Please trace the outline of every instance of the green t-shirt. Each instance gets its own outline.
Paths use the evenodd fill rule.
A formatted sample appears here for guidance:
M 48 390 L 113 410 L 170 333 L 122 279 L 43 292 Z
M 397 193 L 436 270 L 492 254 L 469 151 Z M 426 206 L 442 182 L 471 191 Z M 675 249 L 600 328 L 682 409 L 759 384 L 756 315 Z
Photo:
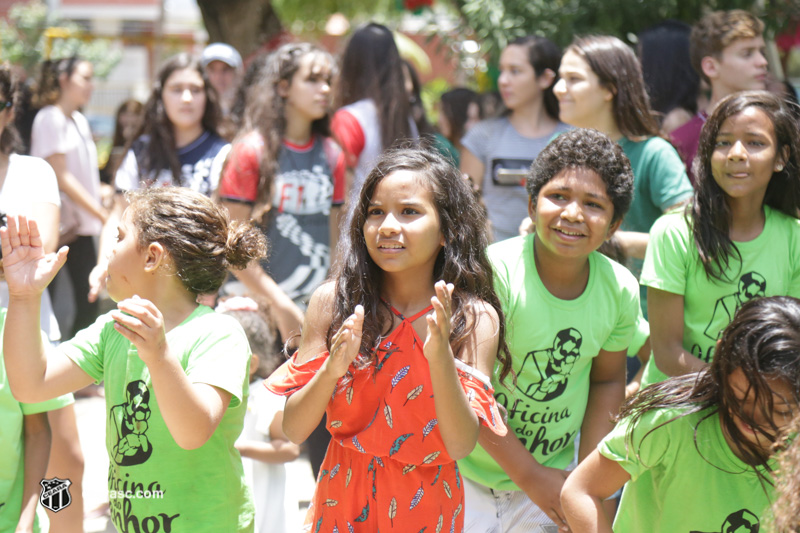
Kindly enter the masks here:
M 676 150 L 670 143 L 659 137 L 652 137 L 644 141 L 632 141 L 624 137 L 618 141 L 631 163 L 634 179 L 634 194 L 632 203 L 622 222 L 621 230 L 648 233 L 656 220 L 669 208 L 692 197 L 693 188 L 687 176 L 685 166 Z M 642 261 L 638 259 L 630 259 L 630 266 L 635 276 L 639 277 L 642 269 Z M 645 319 L 647 316 L 647 299 L 646 290 L 643 286 L 640 290 L 640 300 Z
M 253 504 L 245 482 L 241 458 L 233 444 L 242 430 L 246 404 L 250 350 L 244 331 L 234 318 L 214 313 L 210 308 L 201 305 L 182 323 L 166 334 L 171 353 L 176 356 L 191 382 L 213 385 L 230 393 L 233 397 L 217 429 L 205 445 L 193 450 L 185 450 L 176 444 L 163 419 L 147 366 L 139 358 L 136 347 L 116 331 L 110 314 L 104 315 L 70 341 L 61 345 L 60 349 L 97 382 L 103 380 L 107 409 L 106 441 L 110 464 L 108 477 L 111 519 L 119 531 L 253 531 Z M 163 491 L 163 497 L 146 498 L 148 492 Z
M 18 402 L 13 396 L 9 386 L 0 344 L 0 531 L 14 531 L 18 523 L 21 510 L 24 479 L 24 439 L 23 426 L 24 416 L 55 410 L 75 402 L 71 393 L 42 403 L 26 404 Z M 0 340 L 2 339 L 7 309 L 0 309 Z M 50 344 L 44 333 L 43 342 Z M 38 522 L 34 528 L 35 533 L 39 531 Z
M 634 176 L 634 197 L 630 208 L 624 217 L 621 229 L 628 231 L 649 232 L 654 222 L 663 214 L 666 209 L 690 198 L 693 193 L 693 188 L 687 176 L 685 166 L 673 146 L 660 137 L 652 137 L 644 141 L 635 142 L 623 137 L 618 142 L 631 163 Z
M 598 450 L 602 455 L 619 464 L 631 477 L 623 492 L 613 529 L 617 533 L 704 533 L 757 531 L 752 527 L 770 506 L 771 485 L 762 483 L 754 469 L 743 462 L 734 454 L 724 438 L 717 412 L 707 410 L 687 415 L 657 427 L 682 413 L 679 409 L 656 409 L 645 414 L 636 425 L 632 437 L 628 438 L 629 420 L 623 420 L 600 443 Z
M 734 243 L 743 257 L 740 266 L 732 257 L 732 266 L 726 273 L 729 282 L 708 279 L 700 261 L 698 252 L 688 224 L 682 211 L 665 215 L 658 220 L 652 229 L 641 278 L 642 285 L 684 296 L 684 323 L 683 346 L 690 353 L 706 362 L 711 362 L 718 337 L 732 319 L 739 306 L 753 297 L 784 295 L 800 297 L 800 221 L 765 206 L 765 224 L 762 233 L 751 241 Z M 643 381 L 649 384 L 663 380 L 667 377 L 658 370 L 651 357 Z
M 518 384 L 500 385 L 496 372 L 493 378 L 496 399 L 508 412 L 508 426 L 538 461 L 546 466 L 564 469 L 574 457 L 574 441 L 583 421 L 589 392 L 592 361 L 601 349 L 609 351 L 625 350 L 631 342 L 639 312 L 638 287 L 635 279 L 627 269 L 596 252 L 589 255 L 590 275 L 584 292 L 575 300 L 562 300 L 554 296 L 545 288 L 536 269 L 533 249 L 534 235 L 509 239 L 490 246 L 488 252 L 495 272 L 495 285 L 506 319 L 506 339 L 512 356 Z M 500 490 L 520 490 L 482 447 L 477 446 L 471 455 L 458 463 L 463 475 L 486 486 Z

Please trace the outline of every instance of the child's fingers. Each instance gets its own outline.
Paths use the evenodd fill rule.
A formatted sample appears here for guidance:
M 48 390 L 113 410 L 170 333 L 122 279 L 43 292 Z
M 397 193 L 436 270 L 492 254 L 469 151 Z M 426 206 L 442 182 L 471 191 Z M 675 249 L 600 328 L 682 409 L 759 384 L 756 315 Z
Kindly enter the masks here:
M 28 220 L 27 229 L 27 233 L 29 236 L 29 242 L 30 246 L 38 247 L 42 247 L 42 241 L 40 232 L 38 228 L 38 224 L 35 219 Z
M 12 253 L 12 248 L 10 243 L 10 239 L 9 232 L 7 227 L 2 227 L 0 230 L 0 246 L 2 249 L 2 253 L 5 258 Z
M 23 215 L 18 216 L 18 223 L 17 230 L 19 241 L 21 246 L 30 246 L 30 235 L 28 223 L 27 218 Z
M 118 310 L 131 316 L 145 325 L 149 327 L 154 327 L 157 321 L 156 317 L 148 309 L 129 300 L 124 300 L 118 303 Z
M 354 322 L 353 332 L 356 337 L 360 339 L 362 333 L 362 329 L 364 320 L 364 307 L 360 304 L 356 306 L 353 314 Z
M 121 335 L 131 342 L 135 344 L 142 340 L 142 337 L 131 330 L 125 326 L 115 321 L 114 327 Z
M 12 250 L 20 246 L 20 242 L 19 235 L 17 227 L 17 217 L 9 216 L 7 219 L 7 232 L 10 245 Z

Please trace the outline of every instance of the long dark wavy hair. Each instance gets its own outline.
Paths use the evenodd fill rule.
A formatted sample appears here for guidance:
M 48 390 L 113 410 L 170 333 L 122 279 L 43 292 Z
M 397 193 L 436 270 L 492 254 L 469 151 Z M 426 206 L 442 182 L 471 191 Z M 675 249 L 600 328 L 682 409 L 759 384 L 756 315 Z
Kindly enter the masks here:
M 138 163 L 140 174 L 147 175 L 167 169 L 171 171 L 174 185 L 179 185 L 181 172 L 173 126 L 165 111 L 162 95 L 165 84 L 171 75 L 178 70 L 195 69 L 203 80 L 206 103 L 201 122 L 204 130 L 217 134 L 221 118 L 221 113 L 216 92 L 211 85 L 200 61 L 185 53 L 181 53 L 168 60 L 159 71 L 150 96 L 145 105 L 142 123 L 133 140 L 129 145 L 142 135 L 148 135 L 150 140 Z
M 498 316 L 499 351 L 497 355 L 501 382 L 511 371 L 511 358 L 505 339 L 506 326 L 500 303 L 493 286 L 493 271 L 485 250 L 489 244 L 485 229 L 486 217 L 471 190 L 457 169 L 446 159 L 435 151 L 418 148 L 403 148 L 386 151 L 366 178 L 353 208 L 348 227 L 343 230 L 341 259 L 333 276 L 335 280 L 335 301 L 332 321 L 327 333 L 327 347 L 331 346 L 332 338 L 341 325 L 350 315 L 357 304 L 363 305 L 365 312 L 360 353 L 374 362 L 377 348 L 382 338 L 390 333 L 392 315 L 389 305 L 381 297 L 382 271 L 370 257 L 363 232 L 371 198 L 378 184 L 389 174 L 403 170 L 413 172 L 431 189 L 445 243 L 436 260 L 430 283 L 442 279 L 454 285 L 452 325 L 450 342 L 453 352 L 457 354 L 475 328 L 476 308 L 482 301 L 494 308 Z
M 759 430 L 773 443 L 782 441 L 783 433 L 774 423 L 772 414 L 775 403 L 773 383 L 779 381 L 790 387 L 790 397 L 781 397 L 782 401 L 791 406 L 795 417 L 800 403 L 800 300 L 791 297 L 777 296 L 766 298 L 756 298 L 742 305 L 722 335 L 714 358 L 710 366 L 700 372 L 671 378 L 661 383 L 647 387 L 624 404 L 618 419 L 630 417 L 631 423 L 627 439 L 631 443 L 633 429 L 644 414 L 654 409 L 677 408 L 683 410 L 680 414 L 646 433 L 641 439 L 647 438 L 659 427 L 685 416 L 705 410 L 700 423 L 711 422 L 713 414 L 718 413 L 724 431 L 734 443 L 734 451 L 748 465 L 769 470 L 767 463 L 771 453 L 748 441 L 736 425 L 734 417 Z M 746 394 L 768 423 L 767 428 L 753 416 L 753 409 L 745 408 L 742 401 L 737 398 L 730 383 L 731 373 L 740 369 L 749 384 Z M 699 453 L 700 447 L 695 440 L 695 447 Z
M 317 76 L 326 78 L 331 84 L 336 73 L 335 63 L 331 55 L 322 49 L 308 42 L 285 44 L 266 57 L 260 73 L 252 87 L 247 92 L 243 121 L 242 136 L 257 130 L 263 139 L 264 147 L 260 162 L 259 180 L 256 201 L 256 213 L 263 211 L 253 218 L 259 218 L 270 201 L 274 176 L 278 171 L 278 160 L 287 126 L 286 113 L 286 97 L 281 95 L 280 87 L 289 88 L 303 58 L 312 55 L 312 77 Z M 330 136 L 330 112 L 325 116 L 312 122 L 311 129 L 312 136 Z
M 558 80 L 558 72 L 562 56 L 562 51 L 555 43 L 544 37 L 533 35 L 519 37 L 509 42 L 507 46 L 520 46 L 526 50 L 529 63 L 533 69 L 537 78 L 541 76 L 549 68 L 555 75 L 551 84 L 543 92 L 542 96 L 545 111 L 550 118 L 559 121 L 559 106 L 558 101 L 553 92 L 553 88 Z M 512 110 L 505 110 L 502 115 L 510 115 Z
M 409 100 L 405 90 L 401 59 L 391 31 L 384 26 L 374 23 L 370 23 L 355 31 L 349 41 L 341 61 L 341 72 L 336 93 L 336 106 L 344 106 L 369 97 L 376 105 L 380 126 L 382 148 L 392 147 L 397 141 L 411 138 Z
M 787 154 L 782 171 L 773 173 L 763 203 L 791 217 L 797 218 L 800 205 L 800 136 L 798 126 L 791 113 L 778 97 L 764 91 L 751 91 L 731 95 L 722 100 L 708 119 L 701 132 L 697 154 L 693 163 L 693 169 L 696 180 L 694 200 L 686 209 L 686 215 L 692 229 L 693 236 L 703 267 L 708 278 L 726 282 L 725 273 L 731 265 L 732 259 L 741 261 L 741 255 L 730 237 L 731 213 L 726 194 L 713 177 L 711 162 L 720 128 L 726 120 L 750 107 L 757 107 L 768 117 L 773 126 L 777 144 L 777 154 Z
M 612 104 L 614 119 L 619 130 L 627 137 L 651 137 L 658 134 L 659 124 L 651 109 L 642 74 L 640 64 L 632 49 L 618 38 L 610 36 L 588 36 L 575 38 L 566 51 L 571 51 L 583 58 L 598 77 L 602 86 L 614 94 Z

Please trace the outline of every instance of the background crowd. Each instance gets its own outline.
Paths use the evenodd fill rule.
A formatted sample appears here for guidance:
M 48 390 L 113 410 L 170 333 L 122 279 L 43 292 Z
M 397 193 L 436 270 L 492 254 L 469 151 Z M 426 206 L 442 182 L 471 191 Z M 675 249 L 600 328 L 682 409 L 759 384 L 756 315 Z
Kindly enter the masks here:
M 400 55 L 392 31 L 374 22 L 356 29 L 339 57 L 312 43 L 295 42 L 245 60 L 229 44 L 211 43 L 199 57 L 179 53 L 160 66 L 147 101 L 126 100 L 118 108 L 110 157 L 102 170 L 84 109 L 93 94 L 93 64 L 79 57 L 54 58 L 40 64 L 36 83 L 26 93 L 10 67 L 0 66 L 0 213 L 11 220 L 3 236 L 3 255 L 18 266 L 21 246 L 35 248 L 58 263 L 54 280 L 34 283 L 10 269 L 0 297 L 9 310 L 3 351 L 10 370 L 0 374 L 0 415 L 14 426 L 0 480 L 0 530 L 38 531 L 39 478 L 71 479 L 72 505 L 43 519 L 52 532 L 83 531 L 82 465 L 72 394 L 107 396 L 111 488 L 135 476 L 164 438 L 175 448 L 175 463 L 160 456 L 152 474 L 175 480 L 197 460 L 207 460 L 216 485 L 184 507 L 174 498 L 159 516 L 157 504 L 111 502 L 108 512 L 118 531 L 164 531 L 183 514 L 192 526 L 277 533 L 296 529 L 284 464 L 307 452 L 319 485 L 305 523 L 313 531 L 441 530 L 443 522 L 453 531 L 611 531 L 730 530 L 800 532 L 797 432 L 800 422 L 800 105 L 792 85 L 771 78 L 760 19 L 739 10 L 709 13 L 692 27 L 671 19 L 641 32 L 635 49 L 612 36 L 578 36 L 563 50 L 543 36 L 511 40 L 500 55 L 496 97 L 458 86 L 440 95 L 435 125 L 426 116 L 416 67 Z M 186 409 L 169 408 L 148 335 L 125 336 L 140 353 L 139 369 L 108 336 L 138 326 L 118 312 L 168 327 L 164 342 L 186 351 L 177 382 L 188 398 Z M 36 317 L 19 311 L 32 293 L 42 335 L 24 349 L 43 355 L 22 363 L 22 336 Z M 203 336 L 216 328 L 241 359 L 215 360 Z M 233 318 L 219 323 L 195 310 L 195 301 Z M 107 341 L 123 359 L 122 368 L 104 358 Z M 196 416 L 204 436 L 174 420 Z M 234 462 L 232 480 L 212 470 Z M 239 330 L 244 330 L 253 357 L 244 357 Z M 190 388 L 199 381 L 220 396 Z M 201 511 L 203 497 L 219 500 Z M 193 346 L 188 330 L 204 339 Z

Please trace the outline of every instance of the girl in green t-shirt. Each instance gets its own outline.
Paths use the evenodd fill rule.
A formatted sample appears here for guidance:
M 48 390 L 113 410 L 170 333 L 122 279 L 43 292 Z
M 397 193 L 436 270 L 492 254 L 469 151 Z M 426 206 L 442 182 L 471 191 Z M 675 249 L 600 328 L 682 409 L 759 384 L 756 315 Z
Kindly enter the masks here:
M 654 225 L 640 281 L 648 290 L 653 357 L 643 380 L 650 383 L 672 376 L 699 371 L 711 362 L 718 337 L 741 304 L 757 296 L 789 295 L 800 298 L 800 178 L 800 133 L 792 115 L 777 97 L 765 92 L 740 92 L 721 101 L 709 118 L 702 131 L 695 165 L 697 182 L 694 200 L 685 212 L 665 215 Z
M 40 402 L 103 380 L 108 414 L 109 494 L 112 520 L 119 531 L 145 530 L 174 531 L 253 531 L 252 503 L 234 442 L 242 430 L 250 353 L 244 333 L 236 321 L 197 303 L 198 295 L 216 293 L 230 268 L 240 269 L 266 254 L 266 240 L 258 229 L 248 224 L 230 223 L 227 212 L 201 193 L 184 188 L 156 187 L 128 194 L 129 206 L 123 213 L 108 264 L 108 293 L 118 306 L 56 349 L 46 350 L 39 334 L 40 296 L 67 258 L 68 247 L 45 255 L 37 223 L 22 216 L 9 217 L 7 226 L 0 230 L 4 268 L 10 296 L 3 339 L 7 373 L 12 390 L 21 402 Z
M 743 305 L 722 336 L 713 363 L 698 373 L 677 377 L 643 390 L 623 406 L 617 426 L 567 479 L 560 498 L 572 532 L 613 531 L 601 503 L 627 482 L 613 528 L 615 532 L 730 531 L 757 531 L 771 500 L 774 445 L 787 433 L 800 405 L 800 299 L 779 296 L 755 299 Z

